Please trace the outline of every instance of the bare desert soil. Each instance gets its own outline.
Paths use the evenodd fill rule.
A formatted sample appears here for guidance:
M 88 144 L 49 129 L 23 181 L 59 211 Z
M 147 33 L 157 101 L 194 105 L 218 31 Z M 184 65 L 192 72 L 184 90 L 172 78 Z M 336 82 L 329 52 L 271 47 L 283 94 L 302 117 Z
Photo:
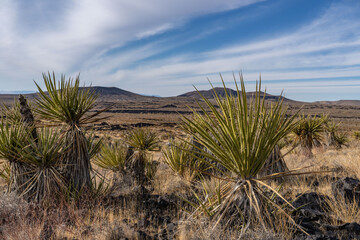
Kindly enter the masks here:
M 196 100 L 192 98 L 178 97 L 172 98 L 148 98 L 136 100 L 122 100 L 101 98 L 97 103 L 95 111 L 111 106 L 112 107 L 103 114 L 110 117 L 100 123 L 95 124 L 95 129 L 103 133 L 114 135 L 119 134 L 125 130 L 131 129 L 135 127 L 147 127 L 155 130 L 162 135 L 176 134 L 181 120 L 182 116 L 190 116 L 192 112 L 191 108 L 196 111 L 200 110 Z M 325 103 L 314 103 L 286 102 L 291 114 L 300 111 L 299 114 L 312 115 L 327 115 L 337 123 L 341 123 L 340 130 L 350 132 L 360 130 L 360 106 L 340 105 Z

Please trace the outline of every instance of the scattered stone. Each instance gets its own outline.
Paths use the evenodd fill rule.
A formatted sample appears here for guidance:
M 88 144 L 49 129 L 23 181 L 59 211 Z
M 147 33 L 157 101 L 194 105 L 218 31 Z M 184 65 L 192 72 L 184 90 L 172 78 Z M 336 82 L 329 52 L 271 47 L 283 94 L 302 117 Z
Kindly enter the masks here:
M 358 202 L 359 208 L 360 206 L 360 181 L 357 179 L 348 177 L 344 177 L 337 181 L 332 184 L 332 191 L 335 197 L 340 197 L 351 202 L 355 201 L 354 200 Z

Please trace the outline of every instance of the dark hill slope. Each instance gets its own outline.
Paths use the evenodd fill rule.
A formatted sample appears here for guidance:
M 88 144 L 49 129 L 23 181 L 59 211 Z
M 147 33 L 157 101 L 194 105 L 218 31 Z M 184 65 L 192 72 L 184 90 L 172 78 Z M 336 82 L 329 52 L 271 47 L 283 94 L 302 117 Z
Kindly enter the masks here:
M 202 98 L 199 94 L 199 93 L 208 99 L 213 99 L 215 95 L 214 96 L 214 92 L 211 88 L 210 90 L 202 90 L 198 92 L 197 91 L 193 91 L 182 94 L 177 97 L 183 98 L 181 97 L 189 98 L 193 98 L 199 100 L 203 99 Z M 221 97 L 225 97 L 226 93 L 224 88 L 216 87 L 218 88 L 214 88 L 215 91 L 217 95 Z M 279 100 L 280 96 L 273 95 L 266 93 L 265 98 L 267 100 L 274 101 Z M 236 97 L 237 95 L 237 91 L 227 88 L 226 90 L 228 94 Z M 255 92 L 248 92 L 247 95 L 249 97 L 254 96 Z M 295 101 L 285 98 L 284 97 L 284 101 L 289 102 L 295 102 Z M 261 92 L 262 97 L 263 96 L 264 92 Z

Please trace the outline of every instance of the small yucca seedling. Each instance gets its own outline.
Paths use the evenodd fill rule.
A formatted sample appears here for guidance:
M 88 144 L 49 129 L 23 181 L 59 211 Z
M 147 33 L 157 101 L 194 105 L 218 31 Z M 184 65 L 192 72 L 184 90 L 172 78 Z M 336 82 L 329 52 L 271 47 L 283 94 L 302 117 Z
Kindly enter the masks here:
M 306 117 L 303 115 L 298 121 L 297 126 L 292 130 L 292 134 L 294 139 L 294 143 L 300 145 L 303 154 L 309 158 L 313 156 L 312 149 L 316 146 L 321 145 L 321 141 L 323 141 L 323 137 L 324 125 L 327 120 L 327 116 L 318 117 L 316 116 L 312 117 L 310 116 Z
M 360 140 L 360 131 L 355 131 L 354 130 L 353 135 L 356 140 Z
M 165 162 L 175 173 L 189 181 L 193 180 L 197 177 L 201 175 L 208 170 L 209 166 L 202 161 L 200 161 L 195 157 L 191 154 L 192 145 L 187 142 L 188 141 L 183 141 L 179 142 L 171 141 L 168 146 L 164 147 L 162 152 L 164 157 Z
M 159 140 L 156 134 L 147 130 L 140 128 L 132 130 L 129 134 L 128 134 L 126 138 L 129 145 L 134 148 L 134 150 L 145 152 L 148 151 L 152 151 L 158 148 L 159 146 Z
M 245 229 L 258 222 L 265 228 L 274 228 L 274 212 L 284 214 L 292 223 L 296 224 L 289 215 L 284 212 L 283 208 L 270 199 L 264 192 L 264 188 L 272 192 L 291 206 L 276 190 L 265 183 L 264 181 L 294 174 L 290 172 L 273 174 L 258 178 L 257 176 L 280 140 L 293 130 L 296 125 L 294 120 L 295 116 L 287 117 L 287 112 L 282 105 L 282 98 L 270 105 L 265 102 L 265 96 L 260 93 L 261 84 L 257 84 L 256 91 L 249 103 L 247 98 L 242 74 L 240 77 L 241 90 L 235 81 L 238 96 L 233 97 L 228 94 L 224 83 L 225 97 L 221 98 L 214 92 L 216 105 L 199 93 L 202 97 L 209 110 L 198 104 L 201 109 L 201 114 L 193 110 L 194 119 L 183 116 L 185 126 L 184 130 L 193 136 L 195 140 L 204 146 L 207 150 L 201 150 L 193 155 L 200 154 L 199 160 L 209 159 L 217 164 L 211 164 L 215 169 L 219 169 L 216 165 L 223 167 L 227 170 L 219 177 L 228 183 L 223 184 L 218 192 L 222 196 L 207 196 L 205 201 L 200 203 L 193 216 L 205 211 L 215 221 L 214 229 L 220 221 L 225 225 L 230 224 L 240 225 Z M 221 202 L 215 200 L 221 198 Z
M 99 154 L 94 158 L 93 163 L 102 168 L 122 173 L 125 171 L 126 163 L 127 148 L 125 146 L 121 145 L 119 141 L 115 141 L 114 143 L 110 144 L 103 144 L 101 147 Z
M 337 148 L 340 148 L 348 142 L 347 136 L 346 133 L 339 133 L 339 124 L 335 124 L 334 122 L 328 121 L 325 124 L 325 128 L 327 135 L 328 140 L 328 144 L 329 146 L 333 146 Z
M 152 132 L 139 128 L 141 129 L 135 129 L 128 134 L 126 138 L 126 142 L 134 151 L 129 162 L 129 168 L 133 170 L 136 180 L 139 184 L 143 184 L 146 180 L 145 172 L 146 170 L 145 168 L 148 160 L 147 155 L 149 151 L 153 151 L 159 148 L 159 140 L 156 134 Z

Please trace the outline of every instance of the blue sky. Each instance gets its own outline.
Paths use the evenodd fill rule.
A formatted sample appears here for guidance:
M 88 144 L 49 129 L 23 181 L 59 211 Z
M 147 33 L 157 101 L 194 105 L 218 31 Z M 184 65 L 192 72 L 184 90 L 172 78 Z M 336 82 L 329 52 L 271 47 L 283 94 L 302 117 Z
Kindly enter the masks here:
M 216 85 L 220 85 L 220 72 L 229 87 L 233 86 L 232 73 L 242 71 L 249 91 L 254 89 L 255 83 L 261 73 L 262 83 L 270 94 L 279 94 L 283 89 L 286 96 L 293 99 L 307 101 L 349 99 L 360 99 L 360 1 L 356 0 L 205 0 L 184 0 L 180 1 L 156 0 L 68 0 L 58 1 L 36 0 L 0 0 L 0 92 L 6 91 L 35 90 L 33 80 L 41 83 L 41 73 L 48 71 L 74 76 L 80 72 L 82 81 L 88 84 L 106 86 L 115 86 L 126 90 L 149 95 L 172 96 L 193 90 L 193 84 L 200 89 L 209 89 L 208 78 Z

